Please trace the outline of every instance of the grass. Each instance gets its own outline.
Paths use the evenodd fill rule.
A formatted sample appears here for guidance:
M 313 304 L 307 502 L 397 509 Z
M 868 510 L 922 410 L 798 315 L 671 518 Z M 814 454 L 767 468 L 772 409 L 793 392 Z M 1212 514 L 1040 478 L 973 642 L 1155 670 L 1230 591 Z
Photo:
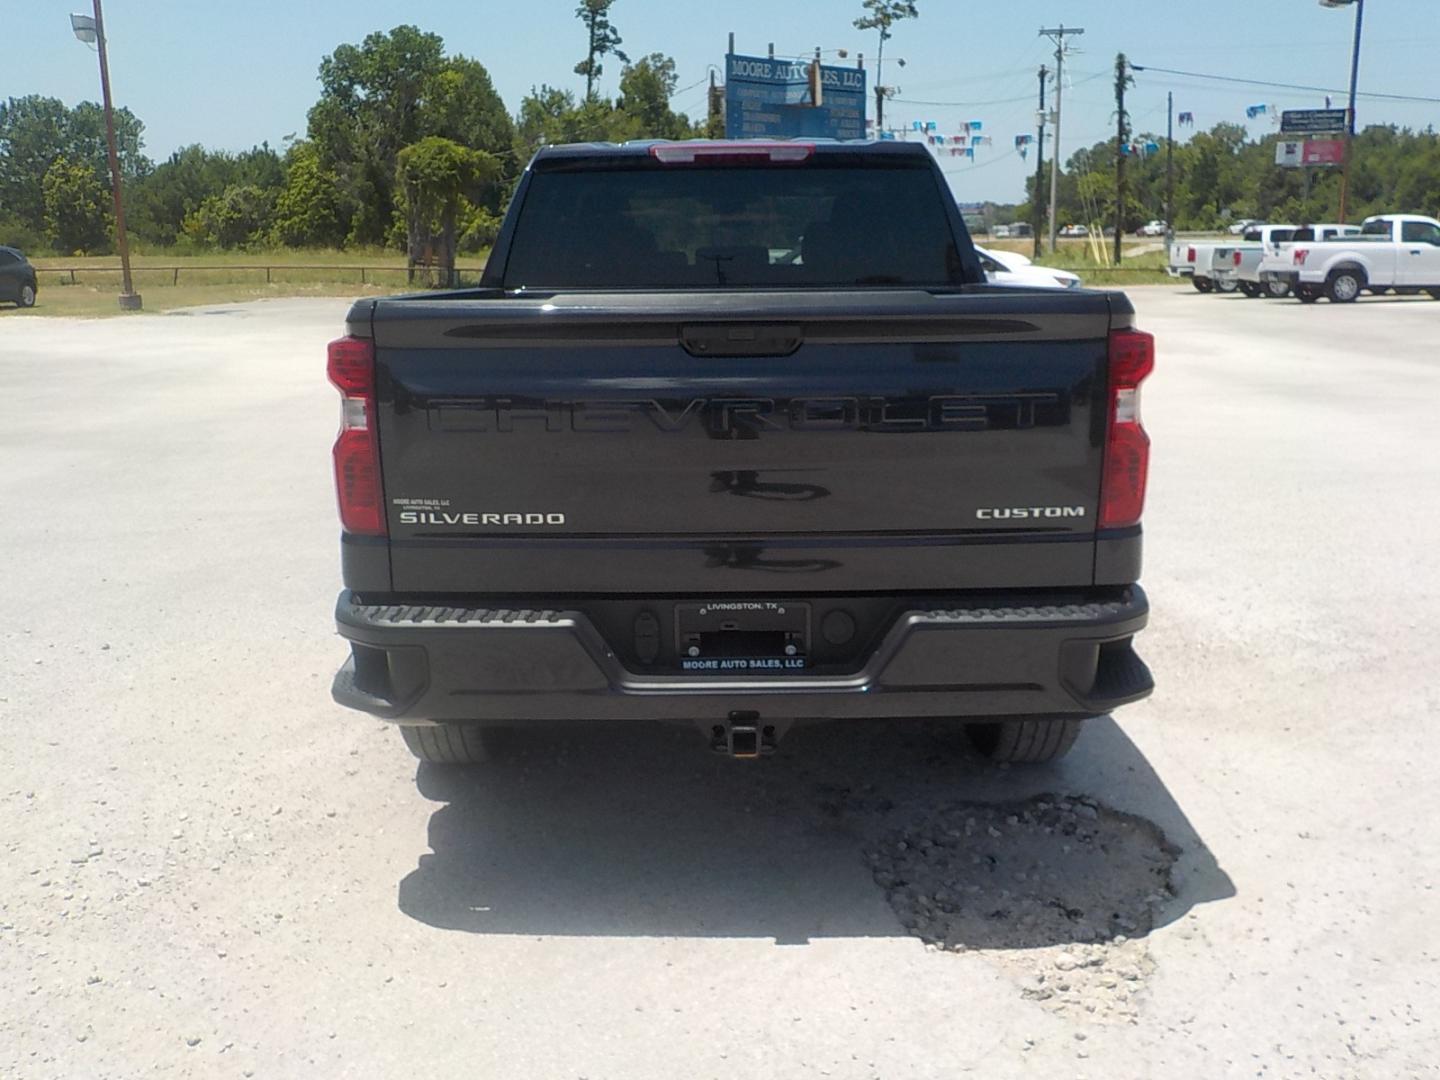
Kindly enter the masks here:
M 1055 253 L 1043 251 L 1035 261 L 1038 265 L 1071 271 L 1081 275 L 1084 285 L 1132 285 L 1166 283 L 1172 280 L 1164 271 L 1168 259 L 1161 239 L 1126 238 L 1122 250 L 1123 259 L 1118 267 L 1105 267 L 1094 260 L 1092 248 L 1087 240 L 1061 240 Z M 1017 252 L 1030 256 L 1034 249 L 1032 239 L 1002 240 L 982 240 L 980 246 Z M 1113 238 L 1105 240 L 1106 250 L 1113 252 Z
M 201 254 L 149 253 L 132 255 L 132 280 L 148 312 L 162 312 L 183 307 L 281 297 L 310 296 L 358 297 L 416 290 L 425 286 L 409 282 L 403 253 L 387 250 L 345 251 L 283 250 L 257 253 L 223 252 Z M 92 317 L 103 317 L 130 314 L 119 309 L 120 267 L 118 256 L 32 257 L 39 283 L 37 305 L 26 314 Z M 462 282 L 474 282 L 483 266 L 484 254 L 467 258 L 459 267 Z M 0 318 L 18 309 L 0 306 Z M 363 284 L 358 268 L 366 267 Z M 74 284 L 68 271 L 75 268 Z

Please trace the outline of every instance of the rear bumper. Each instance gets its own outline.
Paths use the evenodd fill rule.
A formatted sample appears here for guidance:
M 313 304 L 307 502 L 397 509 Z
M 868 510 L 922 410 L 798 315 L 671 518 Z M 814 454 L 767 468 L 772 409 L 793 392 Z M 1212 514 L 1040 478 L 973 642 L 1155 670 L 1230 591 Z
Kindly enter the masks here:
M 1148 604 L 1139 586 L 1110 590 L 1091 602 L 1048 605 L 1033 595 L 1026 606 L 949 606 L 930 597 L 896 619 L 859 670 L 849 673 L 758 676 L 641 675 L 625 667 L 590 620 L 579 611 L 490 609 L 473 607 L 362 604 L 351 592 L 341 592 L 336 612 L 338 632 L 351 643 L 352 653 L 335 677 L 332 693 L 339 704 L 402 723 L 472 720 L 667 719 L 704 720 L 746 709 L 776 719 L 1038 715 L 1094 716 L 1149 695 L 1154 686 L 1149 670 L 1132 649 L 1132 637 L 1147 624 Z

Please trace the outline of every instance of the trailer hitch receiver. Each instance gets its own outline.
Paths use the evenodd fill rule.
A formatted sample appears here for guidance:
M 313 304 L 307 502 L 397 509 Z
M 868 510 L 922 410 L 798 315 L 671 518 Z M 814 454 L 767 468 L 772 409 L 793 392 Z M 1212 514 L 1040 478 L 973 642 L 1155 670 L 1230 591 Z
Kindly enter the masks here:
M 711 729 L 710 749 L 725 756 L 738 759 L 753 759 L 774 752 L 778 739 L 777 728 L 773 725 L 763 723 L 758 712 L 742 710 L 730 712 L 725 722 L 713 725 Z

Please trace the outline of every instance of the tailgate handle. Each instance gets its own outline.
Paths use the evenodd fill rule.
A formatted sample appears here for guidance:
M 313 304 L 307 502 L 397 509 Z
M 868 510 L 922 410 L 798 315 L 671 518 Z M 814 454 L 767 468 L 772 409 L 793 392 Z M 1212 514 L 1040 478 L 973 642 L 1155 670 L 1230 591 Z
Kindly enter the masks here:
M 803 342 L 803 333 L 800 324 L 725 323 L 721 324 L 696 324 L 682 327 L 680 331 L 680 343 L 691 356 L 746 357 L 766 357 L 787 356 L 795 352 Z

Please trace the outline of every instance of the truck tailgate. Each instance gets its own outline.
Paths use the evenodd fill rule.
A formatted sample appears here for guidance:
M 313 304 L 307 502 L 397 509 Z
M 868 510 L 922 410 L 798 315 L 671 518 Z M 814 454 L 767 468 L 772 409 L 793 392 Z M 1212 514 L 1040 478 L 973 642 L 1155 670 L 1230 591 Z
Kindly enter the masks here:
M 465 299 L 377 301 L 368 328 L 376 344 L 379 441 L 395 591 L 553 592 L 692 589 L 702 579 L 712 591 L 780 590 L 807 576 L 806 589 L 865 590 L 1090 585 L 1095 579 L 1095 521 L 1101 474 L 1107 334 L 1131 309 L 1122 296 L 976 288 L 947 292 L 888 290 L 764 293 L 578 293 L 519 298 L 500 293 Z M 1034 558 L 1034 543 L 1052 544 L 1045 559 Z

